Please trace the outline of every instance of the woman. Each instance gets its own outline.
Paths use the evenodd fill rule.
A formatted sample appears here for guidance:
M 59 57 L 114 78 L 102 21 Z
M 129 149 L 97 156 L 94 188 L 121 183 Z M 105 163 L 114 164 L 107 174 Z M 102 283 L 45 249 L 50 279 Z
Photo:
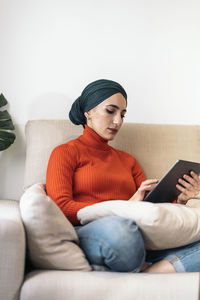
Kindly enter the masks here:
M 113 140 L 122 125 L 127 105 L 127 94 L 121 85 L 111 80 L 98 80 L 87 85 L 81 95 L 73 104 L 69 114 L 70 120 L 77 125 L 82 124 L 84 128 L 83 135 L 74 140 L 68 142 L 55 148 L 51 155 L 47 169 L 46 186 L 48 195 L 52 198 L 75 227 L 80 240 L 80 245 L 94 269 L 100 269 L 125 272 L 138 272 L 142 270 L 148 272 L 168 272 L 195 271 L 200 270 L 200 263 L 197 264 L 195 258 L 191 260 L 191 252 L 200 251 L 200 246 L 198 242 L 181 248 L 159 251 L 145 251 L 143 238 L 135 222 L 125 218 L 114 216 L 102 218 L 83 226 L 78 226 L 77 212 L 82 208 L 102 201 L 113 200 L 139 201 L 143 200 L 145 193 L 151 190 L 157 179 L 146 180 L 142 170 L 135 158 L 127 153 L 115 149 L 108 145 L 108 141 Z M 191 177 L 185 175 L 185 180 L 180 179 L 177 187 L 181 192 L 177 201 L 181 203 L 185 203 L 200 191 L 200 183 L 197 174 L 191 172 Z M 145 257 L 151 263 L 150 265 L 145 265 Z M 187 259 L 188 253 L 190 257 L 190 265 Z

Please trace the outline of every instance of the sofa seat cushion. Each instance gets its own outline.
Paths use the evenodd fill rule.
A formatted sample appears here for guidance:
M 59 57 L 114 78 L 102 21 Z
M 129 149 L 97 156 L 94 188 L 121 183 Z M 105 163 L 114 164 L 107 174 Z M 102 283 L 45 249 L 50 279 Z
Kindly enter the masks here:
M 92 205 L 84 208 L 79 211 L 77 216 L 81 223 L 81 224 L 85 224 L 94 220 L 107 216 L 116 215 L 132 219 L 136 222 L 142 233 L 144 238 L 146 249 L 156 250 L 172 248 L 182 246 L 196 241 L 200 239 L 200 207 L 190 207 L 180 204 L 162 203 L 156 204 L 148 202 L 144 202 L 116 200 L 112 200 Z
M 46 195 L 44 184 L 35 184 L 26 190 L 20 201 L 20 208 L 22 219 L 24 224 L 27 237 L 28 247 L 28 252 L 32 263 L 35 267 L 47 269 L 74 270 L 90 271 L 91 268 L 83 252 L 79 246 L 79 240 L 74 228 L 56 204 Z
M 21 290 L 20 300 L 33 300 L 37 299 L 44 300 L 53 300 L 57 299 L 62 300 L 70 299 L 77 300 L 131 300 L 135 299 L 140 300 L 147 300 L 151 299 L 156 300 L 168 300 L 187 299 L 194 300 L 198 299 L 199 273 L 189 273 L 153 274 L 150 275 L 143 273 L 138 274 L 132 273 L 98 272 L 64 271 L 36 271 L 27 276 Z

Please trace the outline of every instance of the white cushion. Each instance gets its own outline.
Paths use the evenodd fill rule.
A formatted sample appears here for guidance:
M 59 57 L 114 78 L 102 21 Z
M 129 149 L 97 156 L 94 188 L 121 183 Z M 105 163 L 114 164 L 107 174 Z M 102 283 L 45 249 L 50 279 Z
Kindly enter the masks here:
M 28 247 L 29 251 L 30 259 L 35 267 L 50 269 L 78 270 L 89 271 L 91 268 L 83 252 L 78 245 L 79 240 L 75 230 L 72 225 L 59 208 L 46 194 L 44 185 L 40 184 L 36 184 L 26 190 L 20 201 L 20 209 L 27 236 Z
M 94 220 L 107 216 L 116 215 L 132 219 L 136 222 L 142 233 L 144 238 L 146 248 L 154 250 L 172 248 L 180 246 L 194 242 L 200 239 L 200 208 L 196 207 L 190 207 L 179 204 L 163 203 L 156 204 L 147 202 L 140 202 L 117 200 L 107 201 L 83 208 L 78 213 L 78 218 L 83 225 Z

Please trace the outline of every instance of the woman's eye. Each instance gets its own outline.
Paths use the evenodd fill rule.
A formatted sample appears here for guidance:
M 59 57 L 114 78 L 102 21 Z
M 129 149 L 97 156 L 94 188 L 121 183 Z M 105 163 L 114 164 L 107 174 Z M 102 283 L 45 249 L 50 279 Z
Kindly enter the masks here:
M 114 111 L 106 109 L 106 110 L 109 114 L 113 114 L 114 112 Z
M 121 115 L 122 120 L 124 117 L 125 119 L 125 115 Z

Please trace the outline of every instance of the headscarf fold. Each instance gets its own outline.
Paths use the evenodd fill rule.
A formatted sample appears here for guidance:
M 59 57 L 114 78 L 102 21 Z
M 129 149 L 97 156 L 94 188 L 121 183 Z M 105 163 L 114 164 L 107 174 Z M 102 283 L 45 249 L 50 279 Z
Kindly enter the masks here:
M 119 83 L 109 80 L 104 79 L 100 79 L 100 80 L 95 81 L 86 86 L 81 95 L 74 102 L 69 113 L 69 117 L 70 119 L 75 125 L 86 124 L 86 118 L 84 114 L 86 112 L 93 108 L 111 96 L 117 93 L 121 93 L 127 101 L 127 95 L 124 89 Z

